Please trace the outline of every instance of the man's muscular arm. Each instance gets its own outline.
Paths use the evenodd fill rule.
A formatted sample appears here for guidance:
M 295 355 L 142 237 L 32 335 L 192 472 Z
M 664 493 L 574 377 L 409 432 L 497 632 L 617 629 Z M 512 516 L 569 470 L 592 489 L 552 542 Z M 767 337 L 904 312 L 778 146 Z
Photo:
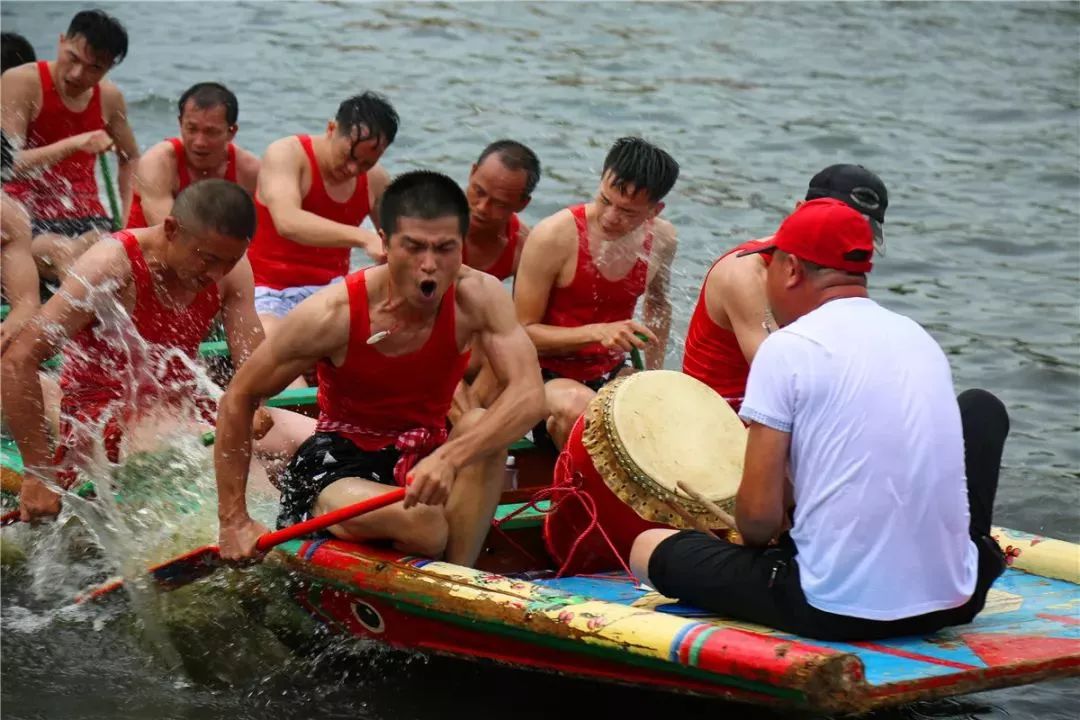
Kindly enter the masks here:
M 116 86 L 109 81 L 101 82 L 103 111 L 106 119 L 106 129 L 115 144 L 118 161 L 118 187 L 121 203 L 121 218 L 114 219 L 122 227 L 126 225 L 133 197 L 133 177 L 140 154 L 136 140 L 128 121 L 126 103 L 122 94 Z
M 347 346 L 349 334 L 349 305 L 346 285 L 342 283 L 322 290 L 306 300 L 284 318 L 274 336 L 260 344 L 236 373 L 219 403 L 215 449 L 215 466 L 219 504 L 220 545 L 222 557 L 226 559 L 240 559 L 254 556 L 256 540 L 266 529 L 248 515 L 245 495 L 252 449 L 252 424 L 254 413 L 262 400 L 281 391 L 295 378 L 323 357 L 330 357 Z
M 138 192 L 147 226 L 158 225 L 170 214 L 174 199 L 173 190 L 178 164 L 185 160 L 175 156 L 170 143 L 164 142 L 157 144 L 139 158 L 134 176 L 134 189 Z
M 360 248 L 369 254 L 383 255 L 381 239 L 374 233 L 360 228 L 336 222 L 302 209 L 303 195 L 301 185 L 301 175 L 307 159 L 296 138 L 284 138 L 271 144 L 264 155 L 259 173 L 257 196 L 269 211 L 277 231 L 281 236 L 298 243 L 317 247 Z
M 39 283 L 37 268 L 32 253 L 32 234 L 29 216 L 22 205 L 3 194 L 0 212 L 0 286 L 11 307 L 10 312 L 0 325 L 0 353 L 4 352 L 20 329 L 37 311 L 40 306 Z
M 253 273 L 249 262 L 245 255 L 224 278 L 221 285 L 222 301 L 222 318 L 230 354 L 236 366 L 240 367 L 249 359 L 254 351 L 264 341 L 264 330 L 254 308 L 254 296 Z
M 765 291 L 766 267 L 758 255 L 743 257 L 729 257 L 721 261 L 707 277 L 705 296 L 707 310 L 714 322 L 725 315 L 748 364 L 752 361 L 758 349 L 769 333 L 763 324 L 766 320 L 768 303 Z
M 115 242 L 99 242 L 80 257 L 58 292 L 42 308 L 38 314 L 13 341 L 0 364 L 0 391 L 7 421 L 28 472 L 24 476 L 20 497 L 23 520 L 55 514 L 59 511 L 59 497 L 34 476 L 51 465 L 48 429 L 38 368 L 43 361 L 56 353 L 66 341 L 91 323 L 96 315 L 93 309 L 96 294 L 105 293 L 115 297 L 131 280 L 131 267 L 123 247 Z
M 653 252 L 650 261 L 650 276 L 643 302 L 643 313 L 644 323 L 655 335 L 657 341 L 648 343 L 645 347 L 646 368 L 652 370 L 663 368 L 670 331 L 672 307 L 669 295 L 671 271 L 677 248 L 677 241 L 674 227 L 666 221 L 657 220 L 655 230 Z

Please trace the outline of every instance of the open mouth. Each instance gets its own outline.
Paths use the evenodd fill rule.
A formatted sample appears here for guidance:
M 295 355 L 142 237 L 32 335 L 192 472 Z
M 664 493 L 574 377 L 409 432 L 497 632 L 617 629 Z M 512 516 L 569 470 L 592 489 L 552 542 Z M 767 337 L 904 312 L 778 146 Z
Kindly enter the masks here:
M 432 298 L 437 288 L 437 283 L 433 280 L 425 280 L 420 283 L 420 290 L 425 298 Z

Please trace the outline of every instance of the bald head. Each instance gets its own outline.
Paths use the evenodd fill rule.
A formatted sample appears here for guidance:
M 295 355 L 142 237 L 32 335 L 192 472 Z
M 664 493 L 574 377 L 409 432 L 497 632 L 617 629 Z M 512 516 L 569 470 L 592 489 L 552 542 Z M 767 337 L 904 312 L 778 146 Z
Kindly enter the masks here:
M 183 189 L 174 201 L 171 215 L 181 227 L 196 235 L 211 233 L 250 242 L 255 230 L 256 218 L 254 205 L 251 198 L 245 190 L 235 183 L 218 179 L 208 179 L 193 184 Z

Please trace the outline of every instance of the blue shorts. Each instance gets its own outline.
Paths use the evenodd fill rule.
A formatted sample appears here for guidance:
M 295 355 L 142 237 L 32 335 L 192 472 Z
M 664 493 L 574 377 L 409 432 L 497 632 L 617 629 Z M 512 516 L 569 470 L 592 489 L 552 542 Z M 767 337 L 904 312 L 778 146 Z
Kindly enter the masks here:
M 278 318 L 282 318 L 302 302 L 320 290 L 343 280 L 340 276 L 326 285 L 313 285 L 290 287 L 281 290 L 257 285 L 254 289 L 254 305 L 258 315 L 270 315 Z

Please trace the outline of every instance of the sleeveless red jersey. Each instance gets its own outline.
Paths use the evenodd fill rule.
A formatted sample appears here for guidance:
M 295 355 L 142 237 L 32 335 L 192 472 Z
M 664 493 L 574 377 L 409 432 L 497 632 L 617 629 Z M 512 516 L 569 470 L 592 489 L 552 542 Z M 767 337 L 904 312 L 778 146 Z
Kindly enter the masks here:
M 95 171 L 96 156 L 79 151 L 72 154 L 43 171 L 40 176 L 4 183 L 4 191 L 23 203 L 34 219 L 49 220 L 94 217 L 106 217 L 106 212 L 99 199 Z M 67 108 L 55 87 L 47 61 L 38 61 L 37 66 L 42 90 L 42 103 L 38 116 L 27 124 L 26 149 L 43 147 L 75 135 L 96 130 L 104 130 L 106 125 L 102 116 L 101 91 L 99 84 L 94 86 L 91 100 L 83 111 L 77 113 Z
M 174 137 L 166 139 L 173 147 L 177 163 L 178 187 L 174 197 L 191 183 L 182 139 Z M 146 228 L 148 224 L 141 203 L 141 196 L 135 191 L 133 198 L 126 229 Z M 235 145 L 230 142 L 227 148 L 227 167 L 223 179 L 234 183 L 237 182 L 236 149 Z
M 653 238 L 651 226 L 647 229 L 643 250 L 644 257 L 639 257 L 624 278 L 614 281 L 604 278 L 597 268 L 590 252 L 585 205 L 570 207 L 578 232 L 577 264 L 572 282 L 565 288 L 553 287 L 550 294 L 548 306 L 540 323 L 560 327 L 578 327 L 589 324 L 622 321 L 633 317 L 638 298 L 645 292 L 648 264 Z M 605 349 L 599 342 L 565 355 L 540 355 L 540 366 L 561 376 L 582 382 L 600 377 L 621 365 L 625 360 L 625 352 Z
M 728 401 L 734 410 L 739 411 L 745 391 L 749 367 L 735 333 L 716 324 L 708 314 L 705 296 L 709 273 L 722 260 L 732 254 L 759 247 L 764 240 L 751 240 L 731 249 L 715 261 L 706 275 L 687 331 L 683 360 L 683 372 L 707 384 Z M 764 254 L 760 256 L 767 264 L 772 257 Z
M 256 197 L 255 202 L 257 218 L 256 231 L 248 253 L 256 285 L 280 290 L 291 287 L 328 284 L 336 278 L 344 276 L 349 272 L 350 248 L 317 247 L 300 244 L 281 236 L 276 230 L 270 212 Z M 353 195 L 344 203 L 337 202 L 328 195 L 317 163 L 310 136 L 297 135 L 309 161 L 312 178 L 310 189 L 302 201 L 302 209 L 339 223 L 357 227 L 369 213 L 368 184 L 367 173 L 358 177 Z
M 87 430 L 104 420 L 103 432 L 109 459 L 116 463 L 123 423 L 136 412 L 166 403 L 188 401 L 194 396 L 203 420 L 213 421 L 213 405 L 208 398 L 198 398 L 194 375 L 187 364 L 195 362 L 199 346 L 220 306 L 220 292 L 216 283 L 201 291 L 186 308 L 176 309 L 165 306 L 157 298 L 149 268 L 137 239 L 131 233 L 120 231 L 114 237 L 122 242 L 131 264 L 136 299 L 130 318 L 132 330 L 122 339 L 113 335 L 108 341 L 99 334 L 100 324 L 96 322 L 82 330 L 65 347 L 60 381 L 62 421 L 56 460 L 60 463 L 68 450 L 85 444 Z
M 365 270 L 361 270 L 347 276 L 345 282 L 349 298 L 350 314 L 349 342 L 344 363 L 339 368 L 326 358 L 317 363 L 319 417 L 317 431 L 339 433 L 364 450 L 378 450 L 394 444 L 398 437 L 418 429 L 444 433 L 453 394 L 467 367 L 470 353 L 458 351 L 456 335 L 455 287 L 451 285 L 444 295 L 430 336 L 420 349 L 403 355 L 387 356 L 377 350 L 378 345 L 368 345 L 367 340 L 372 335 Z
M 507 243 L 502 253 L 488 269 L 474 268 L 503 280 L 514 275 L 514 261 L 517 251 L 521 226 L 520 220 L 516 213 L 511 215 L 506 228 Z M 468 261 L 467 246 L 463 248 L 463 264 L 473 267 Z

